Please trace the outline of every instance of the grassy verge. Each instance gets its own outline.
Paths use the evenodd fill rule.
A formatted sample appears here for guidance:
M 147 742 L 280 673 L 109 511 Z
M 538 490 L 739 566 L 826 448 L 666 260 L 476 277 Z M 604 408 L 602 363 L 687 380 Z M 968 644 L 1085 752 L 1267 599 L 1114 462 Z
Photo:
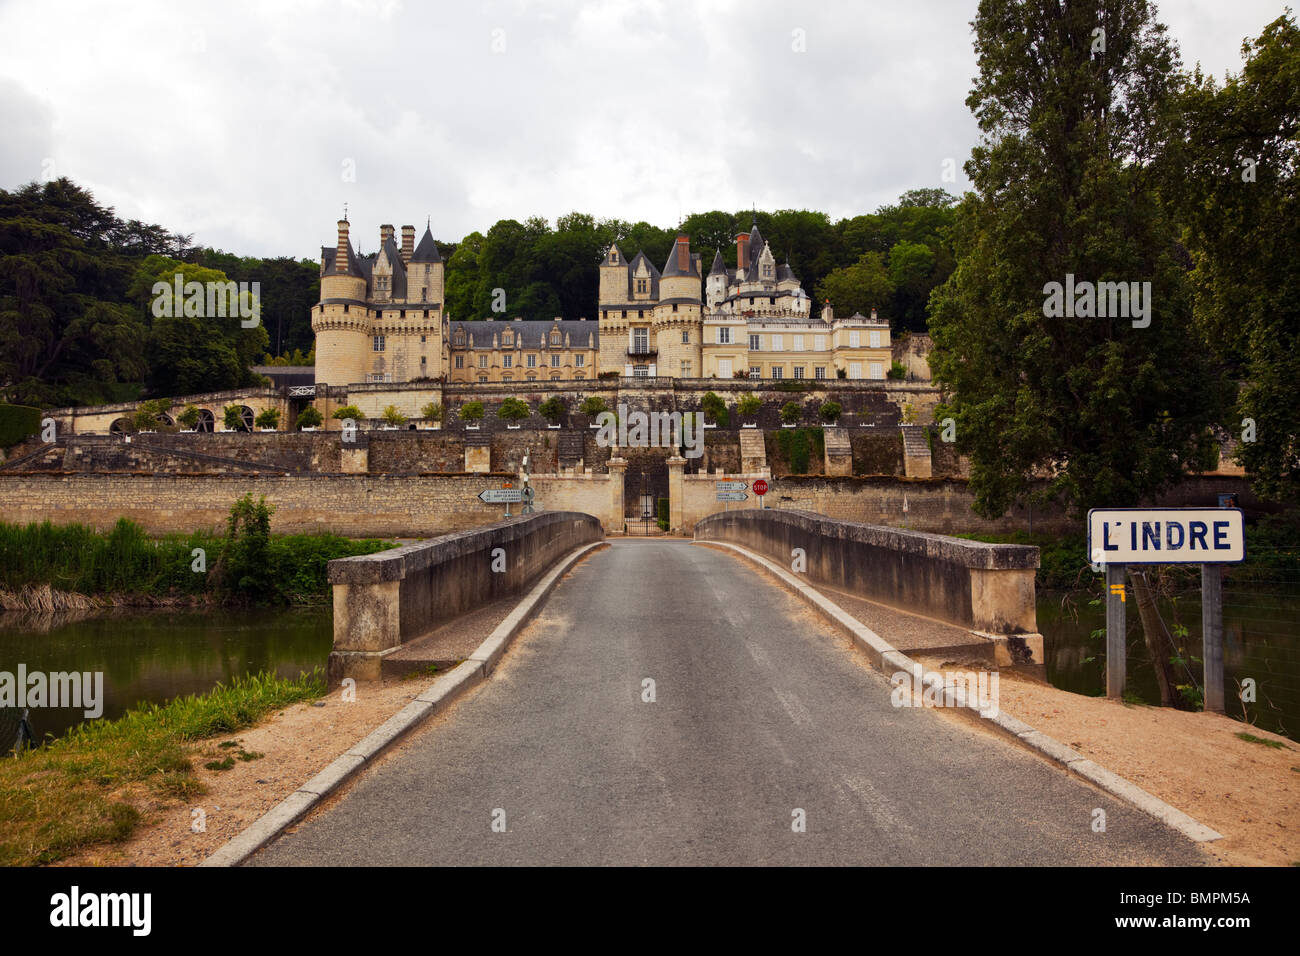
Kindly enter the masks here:
M 326 691 L 320 670 L 291 681 L 264 674 L 237 679 L 202 696 L 189 695 L 162 705 L 144 705 L 115 720 L 87 723 L 43 747 L 0 761 L 0 866 L 49 864 L 89 845 L 124 841 L 144 819 L 138 804 L 152 798 L 189 799 L 205 791 L 193 770 L 190 743 L 249 727 L 271 712 L 299 701 L 315 699 Z
M 107 533 L 82 525 L 55 525 L 49 522 L 24 525 L 0 523 L 0 589 L 17 591 L 23 588 L 48 586 L 58 591 L 86 595 L 143 595 L 154 598 L 200 598 L 205 596 L 227 603 L 311 603 L 325 600 L 331 591 L 325 575 L 328 560 L 386 550 L 393 543 L 375 539 L 353 540 L 330 534 L 268 535 L 254 565 L 242 571 L 262 584 L 253 595 L 240 586 L 235 576 L 218 574 L 224 555 L 234 550 L 236 539 L 204 532 L 151 538 L 135 523 L 123 518 Z M 195 570 L 195 548 L 203 551 L 204 571 Z

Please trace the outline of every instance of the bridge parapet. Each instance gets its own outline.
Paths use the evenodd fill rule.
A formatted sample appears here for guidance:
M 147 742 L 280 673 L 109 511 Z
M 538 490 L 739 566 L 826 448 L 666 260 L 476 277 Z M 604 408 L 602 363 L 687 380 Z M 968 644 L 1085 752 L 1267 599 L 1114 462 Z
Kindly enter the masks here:
M 809 512 L 765 509 L 743 509 L 709 515 L 695 524 L 695 539 L 732 542 L 789 566 L 802 548 L 809 579 L 865 598 L 982 633 L 1002 645 L 998 655 L 1004 663 L 1042 661 L 1041 636 L 1036 633 L 1035 572 L 1039 564 L 1038 547 L 982 543 L 940 535 L 844 521 Z
M 602 523 L 591 515 L 575 512 L 546 512 L 538 514 L 512 517 L 481 528 L 451 534 L 374 554 L 329 561 L 327 573 L 333 588 L 334 642 L 329 661 L 329 677 L 332 684 L 344 678 L 379 679 L 383 657 L 453 617 L 508 595 L 523 592 L 564 554 L 581 545 L 603 539 Z

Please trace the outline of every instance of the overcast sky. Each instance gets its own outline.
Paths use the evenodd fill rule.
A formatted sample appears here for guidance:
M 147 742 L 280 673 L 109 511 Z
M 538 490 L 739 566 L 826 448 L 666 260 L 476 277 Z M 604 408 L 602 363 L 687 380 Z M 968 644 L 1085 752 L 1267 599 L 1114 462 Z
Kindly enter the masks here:
M 817 209 L 839 218 L 871 211 L 910 188 L 942 186 L 958 193 L 968 185 L 961 170 L 977 131 L 964 101 L 976 70 L 969 31 L 977 0 L 876 0 L 852 3 L 614 0 L 607 2 L 500 0 L 449 4 L 391 0 L 225 0 L 221 3 L 0 1 L 0 188 L 66 174 L 125 217 L 155 222 L 232 253 L 316 258 L 347 202 L 356 245 L 373 252 L 380 223 L 432 225 L 436 237 L 452 241 L 504 218 L 557 217 L 573 210 L 670 226 L 692 211 L 748 207 Z M 1239 44 L 1284 11 L 1283 0 L 1164 0 L 1159 9 L 1188 63 L 1219 75 L 1240 69 Z M 957 182 L 942 179 L 947 159 L 957 168 Z

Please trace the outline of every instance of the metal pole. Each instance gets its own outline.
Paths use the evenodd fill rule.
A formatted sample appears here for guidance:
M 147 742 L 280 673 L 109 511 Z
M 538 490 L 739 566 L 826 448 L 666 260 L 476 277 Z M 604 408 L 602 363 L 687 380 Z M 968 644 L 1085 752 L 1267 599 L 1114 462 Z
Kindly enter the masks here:
M 1107 564 L 1106 569 L 1107 597 L 1106 610 L 1106 666 L 1107 696 L 1112 699 L 1121 699 L 1124 691 L 1126 671 L 1126 566 L 1122 564 Z
M 1205 712 L 1224 713 L 1223 625 L 1222 620 L 1222 582 L 1220 565 L 1207 563 L 1202 565 L 1202 607 L 1204 706 Z

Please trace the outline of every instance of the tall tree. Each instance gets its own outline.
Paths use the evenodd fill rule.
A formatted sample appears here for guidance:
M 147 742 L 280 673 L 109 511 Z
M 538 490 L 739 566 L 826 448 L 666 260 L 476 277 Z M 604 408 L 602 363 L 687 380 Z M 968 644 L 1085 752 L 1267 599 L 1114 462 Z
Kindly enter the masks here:
M 1243 381 L 1229 429 L 1243 438 L 1240 457 L 1259 496 L 1292 503 L 1300 499 L 1300 404 L 1294 399 L 1300 372 L 1300 190 L 1300 34 L 1293 16 L 1285 15 L 1268 24 L 1259 37 L 1243 45 L 1244 69 L 1220 86 L 1196 70 L 1183 97 L 1184 136 L 1178 138 L 1188 174 L 1172 178 L 1168 189 L 1179 198 L 1193 260 L 1197 318 L 1213 351 L 1228 374 Z
M 984 135 L 965 167 L 977 190 L 962 202 L 955 230 L 957 270 L 933 295 L 930 328 L 937 348 L 931 360 L 937 377 L 952 394 L 945 411 L 955 419 L 958 447 L 970 457 L 975 510 L 986 517 L 1000 515 L 1016 502 L 1050 497 L 1081 511 L 1091 507 L 1136 505 L 1180 478 L 1190 468 L 1212 464 L 1215 449 L 1210 430 L 1223 408 L 1224 391 L 1193 328 L 1184 252 L 1157 193 L 1176 104 L 1179 56 L 1144 0 L 1108 0 L 1087 4 L 1050 0 L 982 0 L 974 25 L 980 70 L 968 100 Z M 1050 282 L 1066 284 L 1068 274 L 1080 281 L 1137 283 L 1150 309 L 1149 326 L 1129 315 L 1057 317 L 1047 302 Z

